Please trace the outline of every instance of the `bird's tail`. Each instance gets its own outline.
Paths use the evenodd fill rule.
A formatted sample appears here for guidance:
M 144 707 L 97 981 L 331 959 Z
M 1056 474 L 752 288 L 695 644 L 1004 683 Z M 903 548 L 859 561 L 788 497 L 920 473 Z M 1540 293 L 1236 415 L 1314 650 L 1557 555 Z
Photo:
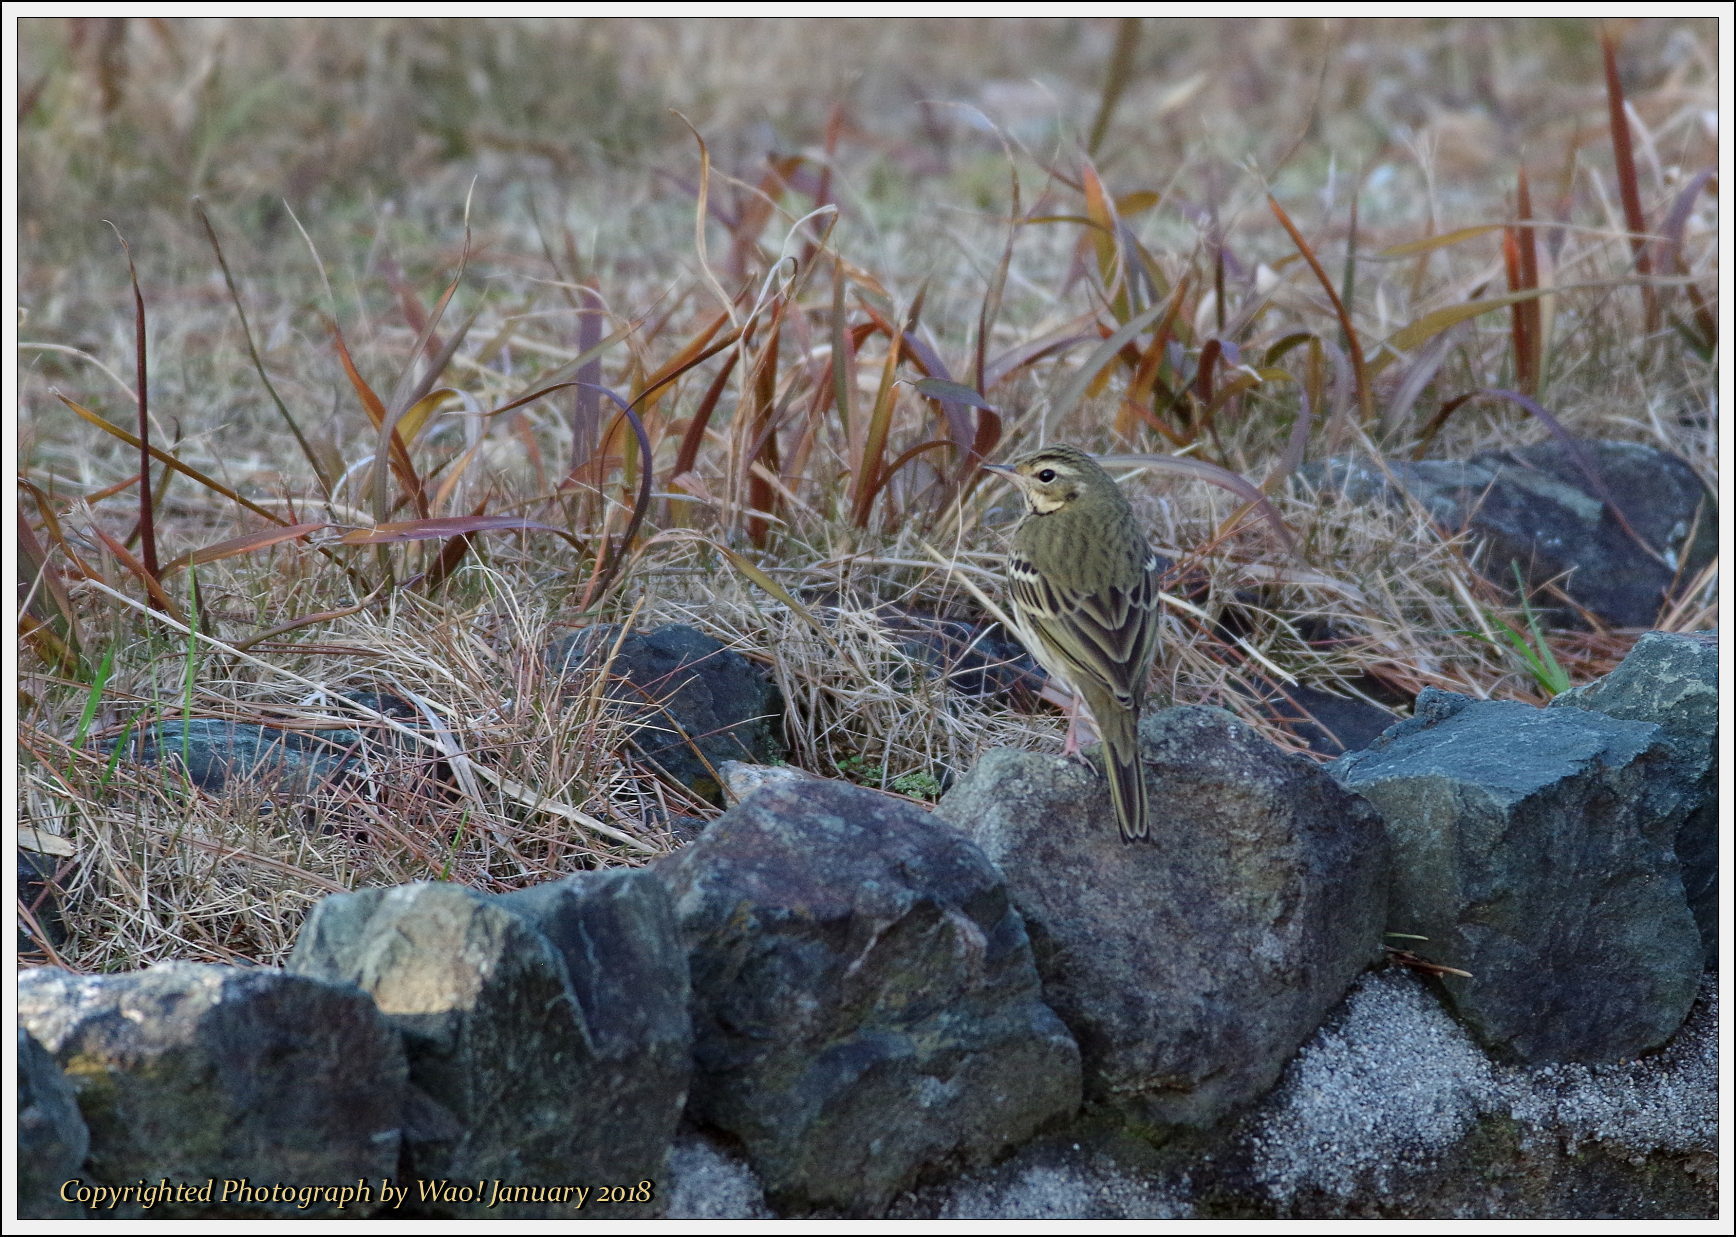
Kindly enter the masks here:
M 1148 818 L 1148 795 L 1140 757 L 1137 731 L 1139 712 L 1111 699 L 1092 709 L 1102 743 L 1103 762 L 1112 804 L 1123 842 L 1150 841 Z

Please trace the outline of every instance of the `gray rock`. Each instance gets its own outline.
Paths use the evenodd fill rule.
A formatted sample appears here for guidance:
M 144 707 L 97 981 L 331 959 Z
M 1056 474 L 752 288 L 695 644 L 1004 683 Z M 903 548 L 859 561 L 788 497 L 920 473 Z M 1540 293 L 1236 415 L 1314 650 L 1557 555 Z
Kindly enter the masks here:
M 582 874 L 496 897 L 496 904 L 519 916 L 554 946 L 563 961 L 589 1038 L 590 1057 L 575 1063 L 583 1071 L 573 1100 L 575 1120 L 591 1128 L 592 1139 L 582 1154 L 587 1183 L 627 1183 L 658 1179 L 686 1099 L 692 1056 L 688 964 L 670 899 L 661 881 L 644 869 L 612 869 Z M 623 1211 L 602 1212 L 587 1203 L 583 1215 L 629 1214 Z
M 1692 800 L 1657 726 L 1572 708 L 1538 709 L 1516 702 L 1478 701 L 1430 689 L 1419 698 L 1416 716 L 1386 732 L 1372 747 L 1334 762 L 1333 775 L 1371 801 L 1385 818 L 1395 851 L 1391 930 L 1428 938 L 1416 948 L 1431 961 L 1471 972 L 1471 978 L 1444 977 L 1442 990 L 1454 1009 L 1487 1045 L 1526 1060 L 1616 1061 L 1657 1047 L 1677 1029 L 1691 1006 L 1704 959 L 1699 934 L 1684 894 L 1672 842 Z
M 1212 1129 L 1153 1139 L 1149 1130 L 1107 1122 L 1101 1110 L 987 1168 L 922 1187 L 898 1200 L 890 1214 L 899 1218 L 1361 1219 L 1596 1217 L 1651 1219 L 1713 1218 L 1718 1204 L 1718 1032 L 1715 977 L 1708 975 L 1684 1029 L 1661 1051 L 1620 1065 L 1525 1064 L 1493 1062 L 1412 971 L 1390 966 L 1361 976 L 1345 1001 L 1288 1065 L 1278 1086 L 1240 1115 Z
M 949 689 L 966 698 L 1001 698 L 1021 692 L 1035 698 L 1042 688 L 1044 673 L 1016 639 L 1010 639 L 998 623 L 969 623 L 902 606 L 887 605 L 877 611 L 886 630 L 897 638 L 904 653 L 916 664 L 941 680 Z
M 19 1018 L 73 1080 L 89 1131 L 88 1180 L 111 1188 L 161 1180 L 205 1189 L 202 1197 L 166 1198 L 146 1210 L 137 1199 L 91 1211 L 120 1218 L 297 1217 L 367 1214 L 333 1197 L 270 1197 L 274 1187 L 334 1187 L 397 1174 L 406 1067 L 402 1043 L 365 996 L 354 988 L 272 970 L 171 962 L 127 975 L 77 976 L 51 967 L 28 971 L 19 980 Z
M 36 851 L 20 844 L 16 852 L 17 896 L 20 913 L 17 920 L 16 939 L 18 953 L 46 961 L 52 951 L 64 947 L 67 941 L 67 933 L 60 909 L 63 881 L 73 865 L 66 859 Z
M 1307 759 L 1282 752 L 1225 712 L 1180 707 L 1146 717 L 1140 731 L 1151 802 L 1154 845 L 1123 843 L 1117 835 L 1101 775 L 1064 758 L 1003 750 L 992 752 L 942 800 L 937 812 L 969 832 L 1007 874 L 1008 887 L 1029 926 L 1047 998 L 1080 1040 L 1090 1095 L 1127 1106 L 1145 1123 L 1206 1125 L 1273 1086 L 1287 1060 L 1379 952 L 1387 899 L 1387 847 L 1377 816 Z
M 295 729 L 268 724 L 240 723 L 212 718 L 155 720 L 130 733 L 123 755 L 137 763 L 178 768 L 195 786 L 219 794 L 238 782 L 252 782 L 282 798 L 298 801 L 313 798 L 336 782 L 362 774 L 369 762 L 410 755 L 427 761 L 426 749 L 395 731 L 362 723 L 318 729 Z M 410 726 L 421 726 L 424 718 L 414 706 L 393 694 L 349 692 L 344 697 Z M 447 776 L 440 761 L 428 761 L 439 776 Z
M 27 1219 L 58 1219 L 85 1218 L 84 1206 L 61 1197 L 62 1184 L 79 1177 L 89 1146 L 89 1131 L 77 1105 L 74 1089 L 62 1070 L 34 1036 L 21 1025 L 18 1029 L 18 1216 Z
M 730 802 L 739 802 L 763 786 L 775 784 L 789 785 L 827 780 L 793 765 L 756 765 L 734 760 L 723 762 L 718 768 L 724 790 Z
M 1595 484 L 1561 444 L 1551 441 L 1516 450 L 1482 452 L 1466 460 L 1382 461 L 1380 465 L 1350 459 L 1334 459 L 1303 467 L 1300 474 L 1311 482 L 1340 490 L 1351 500 L 1394 499 L 1393 483 L 1419 502 L 1449 532 L 1468 528 L 1483 545 L 1479 569 L 1504 591 L 1513 588 L 1512 563 L 1517 562 L 1531 591 L 1565 575 L 1563 590 L 1574 601 L 1613 626 L 1650 627 L 1675 590 L 1694 578 L 1717 553 L 1715 498 L 1684 459 L 1637 443 L 1582 442 L 1578 445 L 1631 526 L 1658 556 L 1634 541 Z M 1539 600 L 1555 621 L 1581 625 L 1572 609 Z
M 360 735 L 349 730 L 305 731 L 207 718 L 155 722 L 139 729 L 131 738 L 125 756 L 142 764 L 171 765 L 183 770 L 190 781 L 206 791 L 221 792 L 234 781 L 256 781 L 285 796 L 298 799 L 309 797 L 357 766 Z
M 1023 925 L 991 863 L 965 837 L 912 805 L 845 783 L 766 787 L 718 819 L 697 842 L 655 866 L 675 897 L 693 977 L 696 1062 L 689 1112 L 695 1120 L 734 1136 L 777 1205 L 873 1210 L 924 1172 L 981 1162 L 1076 1109 L 1080 1099 L 1078 1049 L 1042 997 Z
M 1718 964 L 1717 706 L 1717 638 L 1715 632 L 1679 634 L 1652 631 L 1642 636 L 1621 664 L 1604 678 L 1558 695 L 1549 706 L 1592 709 L 1616 718 L 1656 723 L 1678 751 L 1682 777 L 1693 786 L 1698 802 L 1687 814 L 1676 834 L 1675 845 L 1685 891 L 1700 931 L 1709 966 Z
M 586 628 L 549 646 L 545 659 L 553 672 L 568 675 L 608 665 L 608 697 L 625 705 L 630 715 L 643 721 L 634 745 L 642 756 L 675 781 L 721 803 L 717 770 L 724 760 L 766 764 L 783 757 L 781 696 L 768 677 L 742 656 L 705 634 L 685 625 L 669 625 L 646 632 L 629 632 L 609 661 L 620 633 L 620 625 L 604 624 Z
M 1339 695 L 1299 682 L 1288 683 L 1251 675 L 1235 685 L 1258 701 L 1261 714 L 1316 755 L 1332 758 L 1362 748 L 1399 720 L 1403 714 L 1368 700 Z M 1347 684 L 1370 696 L 1393 695 L 1379 681 L 1367 676 L 1358 676 Z
M 288 963 L 292 972 L 360 985 L 404 1036 L 412 1082 L 432 1103 L 406 1132 L 406 1161 L 412 1175 L 427 1183 L 452 1182 L 454 1190 L 409 1199 L 423 1217 L 574 1218 L 573 1199 L 534 1194 L 496 1199 L 492 1183 L 533 1191 L 546 1187 L 636 1185 L 661 1171 L 661 1146 L 624 1181 L 604 1181 L 597 1173 L 615 1163 L 616 1125 L 632 1126 L 633 1116 L 612 1111 L 586 1089 L 598 1080 L 598 1052 L 559 951 L 523 918 L 484 895 L 456 885 L 420 883 L 327 897 L 311 913 Z M 649 1204 L 587 1205 L 581 1215 L 593 1219 L 649 1214 Z M 475 1195 L 458 1189 L 483 1182 Z

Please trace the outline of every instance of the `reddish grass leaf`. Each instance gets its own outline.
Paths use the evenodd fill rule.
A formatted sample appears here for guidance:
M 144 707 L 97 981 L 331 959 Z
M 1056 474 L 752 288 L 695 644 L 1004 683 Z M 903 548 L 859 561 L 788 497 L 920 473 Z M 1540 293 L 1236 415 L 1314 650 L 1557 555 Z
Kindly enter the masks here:
M 171 561 L 164 571 L 172 571 L 184 566 L 195 566 L 253 552 L 290 541 L 303 539 L 316 532 L 333 526 L 326 522 L 307 522 L 269 529 L 261 532 L 230 538 L 182 555 Z
M 439 517 L 382 523 L 370 528 L 354 530 L 335 539 L 337 544 L 360 545 L 383 545 L 444 538 L 487 531 L 543 531 L 555 533 L 579 548 L 579 543 L 569 532 L 556 526 L 520 517 L 506 516 L 471 515 L 467 516 Z
M 1268 194 L 1269 206 L 1296 246 L 1324 290 L 1339 321 L 1351 362 L 1363 426 L 1372 426 L 1375 414 L 1372 385 L 1360 340 L 1348 311 L 1311 247 L 1276 199 Z

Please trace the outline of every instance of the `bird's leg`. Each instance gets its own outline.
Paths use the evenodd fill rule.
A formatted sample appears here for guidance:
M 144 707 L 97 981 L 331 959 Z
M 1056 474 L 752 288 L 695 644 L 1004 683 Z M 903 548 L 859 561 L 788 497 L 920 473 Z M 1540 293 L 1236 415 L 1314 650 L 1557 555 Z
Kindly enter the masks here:
M 1067 713 L 1068 727 L 1063 752 L 1064 757 L 1072 758 L 1089 767 L 1089 762 L 1081 753 L 1082 744 L 1095 741 L 1099 736 L 1082 696 L 1075 692 L 1059 676 L 1051 675 L 1044 684 L 1039 696 Z
M 1087 710 L 1082 697 L 1074 694 L 1069 709 L 1069 724 L 1063 752 L 1064 757 L 1072 758 L 1089 766 L 1089 762 L 1080 752 L 1084 742 L 1095 741 L 1098 737 L 1096 727 Z

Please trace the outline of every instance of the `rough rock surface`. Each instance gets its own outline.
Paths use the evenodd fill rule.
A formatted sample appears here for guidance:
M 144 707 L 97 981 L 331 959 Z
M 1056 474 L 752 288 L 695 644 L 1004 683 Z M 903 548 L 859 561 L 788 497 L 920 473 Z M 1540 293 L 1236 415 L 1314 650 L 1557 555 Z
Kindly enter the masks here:
M 780 1204 L 872 1211 L 926 1170 L 983 1161 L 1076 1109 L 1080 1098 L 1078 1051 L 1059 1018 L 1044 1004 L 1023 925 L 991 863 L 957 831 L 907 803 L 851 785 L 767 786 L 714 822 L 700 840 L 656 866 L 675 899 L 691 964 L 696 1051 L 689 1116 L 738 1139 L 771 1197 Z
M 1717 553 L 1715 500 L 1686 460 L 1641 444 L 1585 441 L 1577 445 L 1603 482 L 1602 493 L 1564 446 L 1553 441 L 1515 450 L 1482 452 L 1466 460 L 1383 461 L 1377 466 L 1360 460 L 1332 459 L 1304 468 L 1303 476 L 1341 491 L 1353 501 L 1392 496 L 1394 483 L 1416 500 L 1447 530 L 1469 529 L 1483 545 L 1479 568 L 1497 587 L 1512 589 L 1514 561 L 1533 591 L 1564 575 L 1563 588 L 1573 601 L 1614 626 L 1647 627 L 1654 622 L 1672 590 L 1693 579 Z M 1539 599 L 1559 621 L 1578 622 L 1571 608 L 1550 606 L 1546 596 Z M 1614 499 L 1629 525 L 1657 555 L 1635 540 L 1604 496 Z
M 400 1040 L 366 997 L 353 988 L 277 971 L 170 962 L 127 975 L 77 976 L 52 967 L 26 971 L 19 980 L 19 1018 L 72 1079 L 89 1132 L 88 1180 L 116 1187 L 167 1178 L 174 1183 L 247 1179 L 255 1185 L 326 1186 L 397 1174 L 406 1061 Z M 321 1202 L 301 1210 L 294 1199 L 274 1202 L 213 1196 L 210 1200 L 159 1202 L 147 1212 L 132 1202 L 102 1213 L 118 1218 L 244 1216 L 300 1217 L 342 1214 Z
M 1616 718 L 1655 723 L 1678 749 L 1685 776 L 1693 780 L 1697 801 L 1678 829 L 1675 844 L 1685 890 L 1700 930 L 1709 965 L 1716 966 L 1718 945 L 1717 632 L 1678 634 L 1652 631 L 1643 635 L 1620 665 L 1605 677 L 1557 696 L 1549 706 L 1592 709 Z
M 439 776 L 445 776 L 444 767 L 416 743 L 395 731 L 363 721 L 313 730 L 211 718 L 169 719 L 143 725 L 129 737 L 124 755 L 142 764 L 174 766 L 201 789 L 219 794 L 238 782 L 252 782 L 274 795 L 296 800 L 310 799 L 335 782 L 361 774 L 371 762 L 409 755 L 426 763 Z M 344 698 L 412 727 L 423 725 L 424 718 L 414 705 L 391 693 L 343 692 Z
M 39 852 L 20 845 L 15 853 L 18 904 L 21 912 L 17 918 L 16 947 L 20 955 L 33 955 L 39 960 L 47 960 L 48 947 L 59 948 L 65 945 L 67 934 L 60 910 L 63 881 L 73 865 L 59 857 Z
M 1150 795 L 1153 845 L 1121 842 L 1100 775 L 1062 757 L 1004 750 L 992 752 L 943 799 L 936 812 L 970 834 L 1001 868 L 1031 933 L 1047 998 L 1080 1040 L 1091 1096 L 1129 1106 L 1144 1122 L 1206 1125 L 1273 1086 L 1288 1058 L 1340 999 L 1358 972 L 1378 957 L 1387 899 L 1387 845 L 1377 816 L 1307 759 L 1282 752 L 1225 712 L 1190 706 L 1146 717 L 1140 737 Z
M 588 1033 L 591 1051 L 581 1086 L 583 1118 L 600 1126 L 607 1136 L 597 1141 L 595 1159 L 586 1162 L 590 1181 L 628 1184 L 656 1176 L 684 1107 L 691 1069 L 692 1040 L 687 959 L 667 890 L 653 874 L 642 869 L 612 869 L 581 874 L 497 897 L 497 904 L 522 917 L 556 948 L 563 961 Z
M 828 780 L 793 765 L 756 765 L 740 761 L 726 761 L 717 768 L 729 802 L 739 802 L 766 785 L 789 785 L 820 782 Z
M 351 730 L 306 731 L 208 718 L 163 721 L 147 726 L 131 739 L 126 755 L 143 764 L 171 764 L 184 770 L 190 782 L 208 791 L 219 792 L 235 781 L 255 780 L 275 793 L 298 799 L 309 797 L 356 766 L 361 735 Z
M 634 1183 L 659 1176 L 667 1147 L 669 1102 L 646 1102 L 645 1109 L 619 1112 L 604 1107 L 608 1093 L 631 1093 L 634 1083 L 609 1078 L 631 1063 L 601 1061 L 561 953 L 538 930 L 485 895 L 454 885 L 422 883 L 327 897 L 310 915 L 288 964 L 293 972 L 357 984 L 404 1035 L 411 1081 L 424 1099 L 417 1119 L 406 1131 L 406 1164 L 413 1175 L 427 1181 L 492 1182 L 527 1188 Z M 497 1202 L 456 1196 L 424 1202 L 418 1214 L 434 1217 L 573 1218 L 571 1202 L 527 1195 Z M 650 1214 L 653 1204 L 586 1205 L 587 1219 Z M 627 1148 L 629 1180 L 604 1179 L 603 1171 L 616 1172 Z
M 1621 1065 L 1524 1065 L 1492 1061 L 1414 973 L 1389 966 L 1365 975 L 1287 1067 L 1278 1086 L 1244 1112 L 1207 1131 L 1155 1131 L 1102 1107 L 1022 1147 L 997 1164 L 922 1185 L 894 1200 L 884 1213 L 891 1219 L 1116 1219 L 1539 1218 L 1710 1219 L 1718 1213 L 1718 1033 L 1716 976 L 1707 975 L 1688 1022 L 1663 1050 Z M 694 1139 L 671 1163 L 671 1195 L 686 1207 L 667 1214 L 704 1218 L 765 1218 L 768 1214 L 748 1166 L 710 1143 Z
M 634 744 L 641 755 L 675 781 L 721 803 L 717 769 L 725 759 L 767 764 L 783 757 L 781 695 L 765 674 L 742 656 L 708 635 L 681 624 L 621 635 L 619 624 L 604 624 L 585 628 L 549 646 L 545 661 L 557 675 L 607 667 L 610 680 L 606 693 L 643 722 Z
M 17 1030 L 18 1056 L 18 1215 L 27 1219 L 60 1219 L 83 1218 L 86 1210 L 79 1204 L 61 1198 L 62 1183 L 79 1177 L 89 1146 L 89 1132 L 78 1107 L 74 1090 L 63 1071 L 35 1037 L 20 1025 Z
M 1363 699 L 1339 695 L 1302 683 L 1287 683 L 1256 677 L 1237 685 L 1259 701 L 1262 714 L 1318 756 L 1333 757 L 1362 748 L 1402 717 L 1398 711 Z M 1363 675 L 1351 685 L 1369 694 L 1392 694 L 1376 681 Z
M 1693 804 L 1693 779 L 1655 725 L 1569 708 L 1539 710 L 1518 702 L 1483 701 L 1429 689 L 1419 699 L 1416 716 L 1394 727 L 1371 747 L 1333 763 L 1334 776 L 1372 802 L 1386 820 L 1395 851 L 1391 930 L 1428 938 L 1420 950 L 1431 961 L 1471 972 L 1471 978 L 1445 976 L 1441 986 L 1448 1002 L 1487 1045 L 1526 1060 L 1616 1061 L 1657 1047 L 1677 1029 L 1693 1000 L 1704 962 L 1700 936 L 1686 901 L 1673 846 L 1677 829 Z

